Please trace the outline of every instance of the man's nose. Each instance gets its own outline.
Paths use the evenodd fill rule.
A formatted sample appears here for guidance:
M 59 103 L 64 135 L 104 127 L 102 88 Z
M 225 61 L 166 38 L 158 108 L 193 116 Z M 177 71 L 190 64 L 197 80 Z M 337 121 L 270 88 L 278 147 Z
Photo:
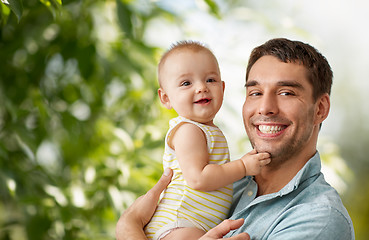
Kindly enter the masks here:
M 273 115 L 277 114 L 279 110 L 278 107 L 278 101 L 277 97 L 272 94 L 265 94 L 260 98 L 259 107 L 259 114 L 267 116 L 269 115 Z

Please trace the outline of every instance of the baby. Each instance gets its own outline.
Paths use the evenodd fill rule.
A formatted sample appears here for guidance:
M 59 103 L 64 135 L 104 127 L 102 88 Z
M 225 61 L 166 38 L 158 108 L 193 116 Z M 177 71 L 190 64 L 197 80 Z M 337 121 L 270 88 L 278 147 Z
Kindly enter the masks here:
M 225 85 L 221 78 L 220 72 L 217 60 L 211 51 L 201 43 L 190 41 L 183 41 L 175 44 L 163 55 L 158 67 L 158 75 L 160 87 L 158 91 L 160 100 L 165 107 L 169 109 L 173 108 L 179 116 L 170 121 L 170 127 L 165 138 L 165 151 L 163 159 L 164 168 L 172 168 L 174 173 L 171 183 L 164 192 L 154 215 L 150 222 L 145 228 L 146 236 L 150 239 L 161 239 L 165 240 L 172 239 L 198 239 L 209 230 L 217 225 L 226 218 L 232 201 L 233 188 L 232 183 L 248 175 L 255 175 L 260 173 L 261 168 L 270 162 L 270 155 L 266 153 L 258 153 L 254 150 L 245 155 L 241 159 L 229 161 L 229 152 L 226 140 L 221 130 L 212 121 L 222 105 Z

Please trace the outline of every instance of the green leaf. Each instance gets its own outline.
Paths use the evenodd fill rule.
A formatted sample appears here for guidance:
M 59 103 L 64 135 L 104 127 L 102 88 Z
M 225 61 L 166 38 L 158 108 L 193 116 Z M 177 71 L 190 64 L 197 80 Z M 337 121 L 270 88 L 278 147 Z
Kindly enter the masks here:
M 54 18 L 62 11 L 62 4 L 61 0 L 40 0 L 40 2 L 46 6 L 50 11 L 52 14 Z
M 55 7 L 56 6 L 58 8 L 60 8 L 62 5 L 62 1 L 60 0 L 51 0 L 51 1 Z
M 118 0 L 116 1 L 117 5 L 117 11 L 119 23 L 122 29 L 128 38 L 133 38 L 133 34 L 132 29 L 133 27 L 131 17 L 132 17 L 132 13 L 130 9 L 128 8 L 127 3 L 123 3 L 122 0 Z
M 217 17 L 217 18 L 221 18 L 218 5 L 214 2 L 216 1 L 210 0 L 204 0 L 204 2 L 208 5 L 210 9 L 210 13 L 211 13 Z
M 17 17 L 18 21 L 19 22 L 22 16 L 23 12 L 23 7 L 22 0 L 1 0 L 2 2 L 3 3 L 8 6 Z
M 7 21 L 9 15 L 11 11 L 9 7 L 8 7 L 4 4 L 5 5 L 0 4 L 0 26 L 4 26 Z

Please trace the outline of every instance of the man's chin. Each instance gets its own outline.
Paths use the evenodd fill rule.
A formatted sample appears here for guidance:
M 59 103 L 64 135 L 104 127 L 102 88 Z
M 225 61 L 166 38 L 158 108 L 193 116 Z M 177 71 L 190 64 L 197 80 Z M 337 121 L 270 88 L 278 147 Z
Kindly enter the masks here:
M 259 153 L 268 153 L 272 155 L 272 153 L 271 149 L 264 147 L 262 147 L 254 146 L 254 149 Z

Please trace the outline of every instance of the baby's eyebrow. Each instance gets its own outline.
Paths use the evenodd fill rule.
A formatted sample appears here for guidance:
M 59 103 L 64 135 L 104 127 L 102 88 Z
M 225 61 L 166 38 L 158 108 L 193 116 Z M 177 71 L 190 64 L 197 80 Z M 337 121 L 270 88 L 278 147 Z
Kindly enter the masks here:
M 185 73 L 180 75 L 179 74 L 178 78 L 184 78 L 192 76 L 192 74 L 190 73 Z
M 215 71 L 210 71 L 205 74 L 212 75 L 219 75 L 219 73 Z

